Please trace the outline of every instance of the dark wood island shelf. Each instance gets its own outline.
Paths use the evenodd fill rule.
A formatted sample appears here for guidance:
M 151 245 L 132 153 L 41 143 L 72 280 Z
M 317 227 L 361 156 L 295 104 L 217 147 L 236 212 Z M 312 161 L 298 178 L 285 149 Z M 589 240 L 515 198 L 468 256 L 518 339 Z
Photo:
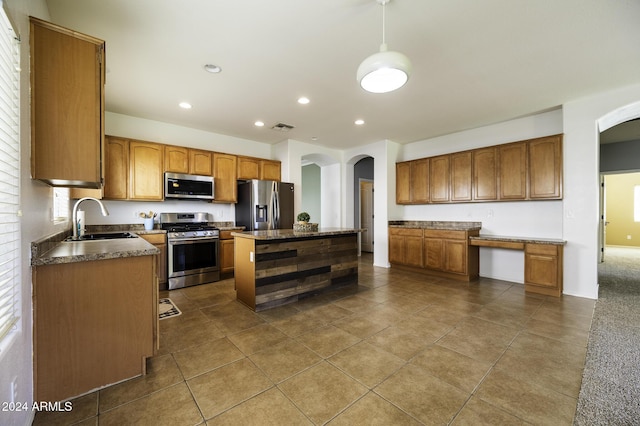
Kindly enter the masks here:
M 330 228 L 312 232 L 297 233 L 292 230 L 282 230 L 237 232 L 231 233 L 235 238 L 235 276 L 237 299 L 255 311 L 259 311 L 294 302 L 309 296 L 350 286 L 357 286 L 358 280 L 358 229 Z

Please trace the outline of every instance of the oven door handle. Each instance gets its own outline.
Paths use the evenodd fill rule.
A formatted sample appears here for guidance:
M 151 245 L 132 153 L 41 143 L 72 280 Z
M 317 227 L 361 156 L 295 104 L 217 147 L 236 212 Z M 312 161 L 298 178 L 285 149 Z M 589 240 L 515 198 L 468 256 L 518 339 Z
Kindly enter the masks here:
M 173 238 L 168 240 L 168 244 L 173 244 L 187 242 L 196 242 L 200 241 L 203 242 L 212 241 L 217 241 L 220 239 L 216 237 L 208 237 L 204 238 L 200 237 L 198 238 Z

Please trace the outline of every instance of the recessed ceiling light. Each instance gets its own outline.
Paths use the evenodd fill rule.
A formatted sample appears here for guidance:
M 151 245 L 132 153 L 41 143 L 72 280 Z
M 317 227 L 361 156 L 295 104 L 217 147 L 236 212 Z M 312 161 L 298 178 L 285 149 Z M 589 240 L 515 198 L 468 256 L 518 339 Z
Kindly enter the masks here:
M 204 67 L 205 70 L 210 73 L 220 73 L 222 70 L 223 69 L 219 66 L 212 64 L 208 64 L 204 65 Z
M 186 102 L 180 102 L 179 105 L 181 108 L 186 109 L 191 109 L 192 107 L 192 105 L 190 103 Z
M 357 125 L 362 125 L 366 122 L 362 119 L 358 119 L 353 122 Z
M 311 137 L 312 142 L 313 141 L 317 141 L 319 138 L 316 136 L 312 136 L 314 137 Z
M 307 104 L 311 101 L 306 97 L 300 97 L 297 102 L 300 104 Z
M 266 124 L 265 123 L 261 121 L 257 121 L 253 124 L 258 127 L 262 127 Z

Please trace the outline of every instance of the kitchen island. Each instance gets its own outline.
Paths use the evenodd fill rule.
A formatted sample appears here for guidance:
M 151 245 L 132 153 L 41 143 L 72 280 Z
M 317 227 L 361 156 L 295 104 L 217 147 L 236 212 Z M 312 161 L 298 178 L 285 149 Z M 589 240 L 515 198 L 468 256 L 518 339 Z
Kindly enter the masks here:
M 326 228 L 313 232 L 296 232 L 290 229 L 262 231 L 232 232 L 235 242 L 235 278 L 237 299 L 255 311 L 259 311 L 294 302 L 321 293 L 358 285 L 358 233 L 363 229 Z

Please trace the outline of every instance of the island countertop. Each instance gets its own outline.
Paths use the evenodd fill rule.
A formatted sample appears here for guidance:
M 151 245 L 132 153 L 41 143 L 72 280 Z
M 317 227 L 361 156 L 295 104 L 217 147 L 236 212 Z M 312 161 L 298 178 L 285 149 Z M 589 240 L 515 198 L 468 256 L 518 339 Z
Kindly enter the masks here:
M 295 239 L 341 235 L 351 234 L 365 231 L 367 229 L 360 228 L 356 229 L 352 228 L 322 228 L 317 231 L 311 232 L 298 232 L 291 229 L 264 230 L 254 231 L 232 232 L 231 236 L 242 238 L 257 240 L 272 240 Z

